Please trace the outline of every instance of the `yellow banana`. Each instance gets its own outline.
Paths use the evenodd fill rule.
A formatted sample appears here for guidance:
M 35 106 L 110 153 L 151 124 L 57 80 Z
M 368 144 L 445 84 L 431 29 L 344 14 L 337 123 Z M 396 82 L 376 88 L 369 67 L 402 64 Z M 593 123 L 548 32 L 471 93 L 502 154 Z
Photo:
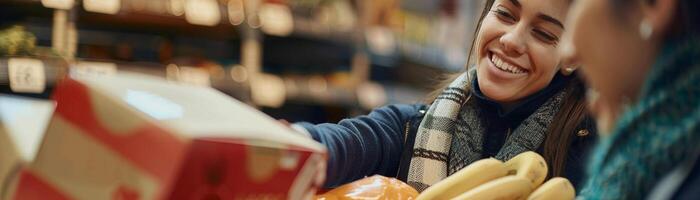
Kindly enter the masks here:
M 521 153 L 504 163 L 508 171 L 508 175 L 513 175 L 525 178 L 531 181 L 533 189 L 537 188 L 541 184 L 543 183 L 547 175 L 548 169 L 547 164 L 543 157 L 536 153 L 531 151 Z
M 572 185 L 567 178 L 556 177 L 551 179 L 542 185 L 531 194 L 528 198 L 528 200 L 571 200 L 575 199 L 575 190 Z
M 473 163 L 441 181 L 428 188 L 419 195 L 415 200 L 443 200 L 452 198 L 473 188 L 482 184 L 506 175 L 507 171 L 503 163 L 496 159 L 491 158 L 479 160 Z
M 464 193 L 452 199 L 455 200 L 524 200 L 532 191 L 532 185 L 529 179 L 517 176 L 506 176 L 486 183 Z

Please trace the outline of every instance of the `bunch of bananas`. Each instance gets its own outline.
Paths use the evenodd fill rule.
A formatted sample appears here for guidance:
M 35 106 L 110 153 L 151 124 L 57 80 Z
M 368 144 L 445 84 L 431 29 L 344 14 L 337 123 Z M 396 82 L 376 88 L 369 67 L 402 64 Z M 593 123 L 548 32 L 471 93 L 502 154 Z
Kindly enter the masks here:
M 556 177 L 544 182 L 547 175 L 548 169 L 546 162 L 539 154 L 532 152 L 525 152 L 516 156 L 504 163 L 496 159 L 491 158 L 482 160 L 475 162 L 432 186 L 428 188 L 417 197 L 417 200 L 441 200 L 446 199 L 469 200 L 487 200 L 492 199 L 515 200 L 525 199 L 530 200 L 573 200 L 575 197 L 575 190 L 570 182 L 566 178 Z

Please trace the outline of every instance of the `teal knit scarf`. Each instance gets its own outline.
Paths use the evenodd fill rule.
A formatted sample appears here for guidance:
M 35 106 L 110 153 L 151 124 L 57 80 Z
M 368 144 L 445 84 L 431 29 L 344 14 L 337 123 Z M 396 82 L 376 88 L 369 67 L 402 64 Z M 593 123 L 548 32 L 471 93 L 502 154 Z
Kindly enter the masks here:
M 586 200 L 609 199 L 644 199 L 659 180 L 681 162 L 697 154 L 700 149 L 700 40 L 694 38 L 692 41 L 678 42 L 671 42 L 663 48 L 660 55 L 652 67 L 644 85 L 638 102 L 625 109 L 610 136 L 606 138 L 602 138 L 595 150 L 589 168 L 589 179 L 579 196 Z

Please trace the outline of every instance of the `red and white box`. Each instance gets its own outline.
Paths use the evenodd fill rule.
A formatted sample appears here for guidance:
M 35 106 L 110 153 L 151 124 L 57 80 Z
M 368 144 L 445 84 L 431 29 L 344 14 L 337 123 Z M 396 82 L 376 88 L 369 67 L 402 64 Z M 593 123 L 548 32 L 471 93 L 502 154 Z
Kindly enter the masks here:
M 9 187 L 11 182 L 16 179 L 20 171 L 33 161 L 37 152 L 47 125 L 54 109 L 56 104 L 49 100 L 43 100 L 17 96 L 0 94 L 0 199 L 8 199 Z
M 86 76 L 69 78 L 57 85 L 52 96 L 57 106 L 43 139 L 39 152 L 29 167 L 22 170 L 10 187 L 12 199 L 21 200 L 46 199 L 117 199 L 121 200 L 142 199 L 204 199 L 208 198 L 229 199 L 309 199 L 324 181 L 326 157 L 326 150 L 322 145 L 292 130 L 266 115 L 211 88 L 172 83 L 160 78 L 137 74 L 121 72 L 115 75 L 96 77 Z

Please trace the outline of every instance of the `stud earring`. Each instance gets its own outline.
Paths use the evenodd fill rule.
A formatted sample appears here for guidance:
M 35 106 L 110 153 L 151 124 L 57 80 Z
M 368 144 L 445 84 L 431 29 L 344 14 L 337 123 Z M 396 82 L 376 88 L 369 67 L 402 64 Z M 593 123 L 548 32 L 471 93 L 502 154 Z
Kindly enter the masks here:
M 568 75 L 567 76 L 572 74 L 576 69 L 577 68 L 571 67 L 567 67 L 563 68 L 563 71 L 562 71 L 564 75 Z
M 653 33 L 653 28 L 651 24 L 648 19 L 643 19 L 640 24 L 639 27 L 639 33 L 642 39 L 647 40 L 649 40 L 651 37 Z

